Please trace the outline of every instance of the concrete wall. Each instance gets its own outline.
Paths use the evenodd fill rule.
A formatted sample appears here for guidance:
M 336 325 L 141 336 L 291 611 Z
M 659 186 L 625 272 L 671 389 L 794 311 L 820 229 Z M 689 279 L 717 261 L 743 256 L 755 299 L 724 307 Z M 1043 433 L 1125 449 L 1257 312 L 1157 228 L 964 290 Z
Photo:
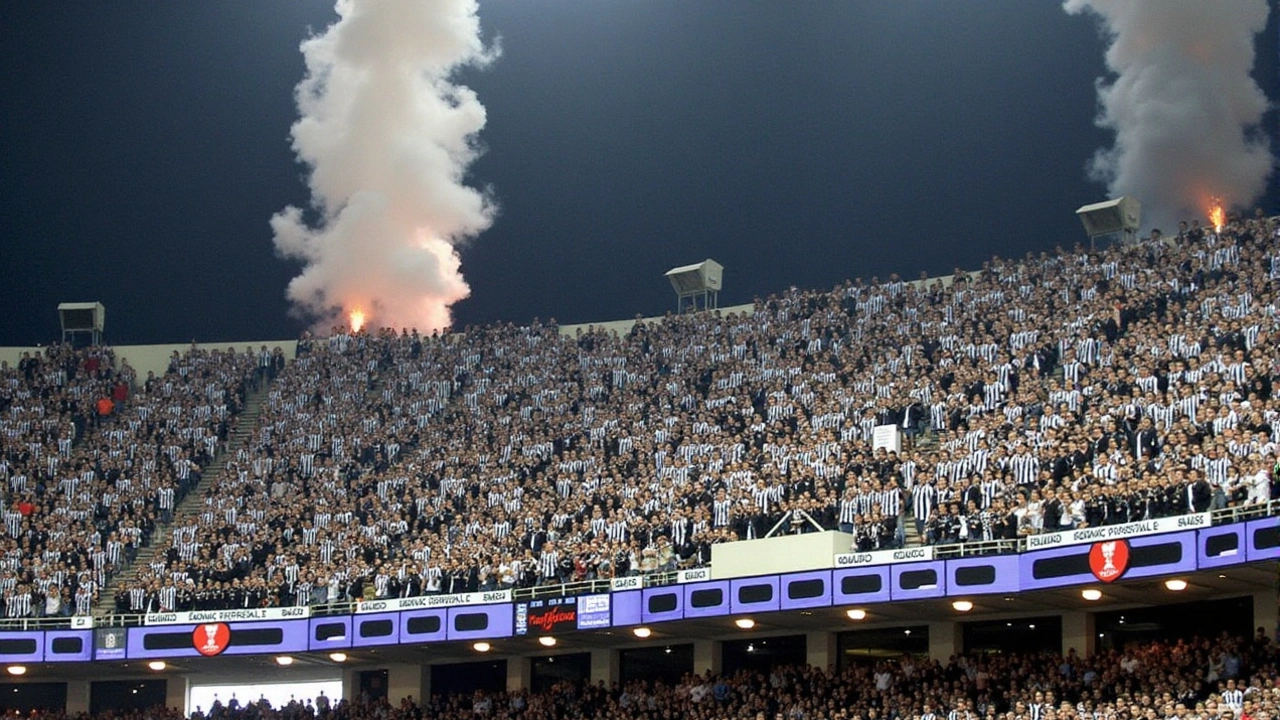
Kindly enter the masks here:
M 662 321 L 667 316 L 655 316 L 636 319 L 573 324 L 560 326 L 560 335 L 573 336 L 582 331 L 593 329 L 598 330 L 602 329 L 618 335 L 624 335 L 629 332 L 638 321 L 648 324 Z M 749 315 L 754 314 L 754 304 L 749 304 L 723 307 L 717 310 L 723 317 L 730 314 Z
M 718 580 L 767 574 L 793 572 L 814 569 L 831 569 L 834 555 L 848 552 L 852 544 L 852 535 L 835 531 L 805 533 L 800 535 L 786 535 L 712 545 L 711 578 Z
M 189 343 L 175 344 L 109 346 L 114 350 L 118 366 L 121 361 L 127 361 L 136 371 L 139 381 L 144 380 L 150 371 L 159 376 L 165 372 L 173 352 L 185 352 L 193 346 Z M 199 343 L 195 346 L 202 349 L 213 349 L 224 350 L 232 347 L 239 352 L 251 347 L 255 352 L 265 345 L 270 349 L 281 348 L 287 359 L 292 360 L 296 356 L 297 340 L 268 340 L 245 342 L 245 341 L 222 343 Z M 45 349 L 42 345 L 32 347 L 0 347 L 0 362 L 7 363 L 9 367 L 15 367 L 24 353 L 43 355 Z

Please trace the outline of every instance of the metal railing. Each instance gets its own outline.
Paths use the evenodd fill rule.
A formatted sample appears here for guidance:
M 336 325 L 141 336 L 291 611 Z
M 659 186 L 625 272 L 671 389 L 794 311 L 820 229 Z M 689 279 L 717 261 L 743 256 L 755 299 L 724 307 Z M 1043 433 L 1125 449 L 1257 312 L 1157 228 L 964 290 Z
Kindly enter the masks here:
M 941 559 L 1027 552 L 1027 536 L 1014 539 L 953 543 L 932 545 L 935 558 Z M 562 584 L 534 586 L 512 589 L 512 599 L 519 601 L 609 592 L 613 581 L 607 577 Z M 1210 513 L 1211 525 L 1217 526 L 1280 515 L 1280 499 L 1263 503 L 1218 509 Z M 72 617 L 0 618 L 0 630 L 38 630 L 67 629 L 72 626 Z M 117 627 L 140 626 L 144 624 L 145 613 L 109 613 L 94 617 L 95 627 Z M 309 606 L 313 617 L 336 616 L 354 614 L 358 603 L 353 600 Z M 640 575 L 642 587 L 655 587 L 673 584 L 678 580 L 679 572 L 670 570 Z
M 1028 551 L 1028 535 L 1014 539 L 938 544 L 933 545 L 935 558 L 943 559 L 983 555 L 1021 553 Z M 1251 520 L 1280 514 L 1280 500 L 1272 500 L 1265 503 L 1223 508 L 1209 512 L 1211 525 L 1216 526 Z

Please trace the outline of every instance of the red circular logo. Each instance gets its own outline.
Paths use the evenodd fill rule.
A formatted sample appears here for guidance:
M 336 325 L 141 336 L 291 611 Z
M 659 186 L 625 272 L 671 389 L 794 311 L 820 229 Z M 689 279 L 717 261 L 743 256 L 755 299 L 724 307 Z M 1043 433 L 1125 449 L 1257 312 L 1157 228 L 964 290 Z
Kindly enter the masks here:
M 229 626 L 224 623 L 209 623 L 197 626 L 193 632 L 192 638 L 195 649 L 204 656 L 215 656 L 220 654 L 228 647 L 231 634 Z
M 1095 577 L 1104 582 L 1111 582 L 1121 577 L 1127 569 L 1130 553 L 1129 545 L 1125 539 L 1095 543 L 1091 548 L 1089 554 L 1089 566 L 1092 573 Z

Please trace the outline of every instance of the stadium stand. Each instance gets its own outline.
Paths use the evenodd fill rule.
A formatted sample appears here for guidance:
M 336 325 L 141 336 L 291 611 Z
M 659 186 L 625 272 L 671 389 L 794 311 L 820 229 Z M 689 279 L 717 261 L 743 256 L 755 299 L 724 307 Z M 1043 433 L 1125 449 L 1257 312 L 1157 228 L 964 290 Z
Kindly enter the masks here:
M 172 357 L 167 373 L 139 379 L 126 361 L 117 369 L 112 351 L 104 346 L 77 349 L 62 344 L 23 357 L 16 367 L 0 367 L 0 477 L 4 493 L 4 547 L 0 585 L 6 618 L 88 616 L 98 595 L 115 573 L 128 564 L 183 495 L 199 482 L 201 471 L 216 454 L 244 400 L 248 382 L 254 377 L 256 358 L 231 352 L 192 351 Z
M 201 505 L 177 516 L 159 551 L 115 596 L 118 613 L 324 603 L 543 585 L 704 566 L 714 543 L 763 537 L 790 511 L 803 511 L 823 528 L 849 531 L 858 550 L 914 543 L 967 543 L 984 552 L 1028 534 L 1265 503 L 1274 495 L 1280 362 L 1274 350 L 1280 236 L 1274 218 L 1231 222 L 1221 233 L 1197 231 L 1094 251 L 1077 248 L 1012 260 L 998 258 L 945 279 L 850 281 L 828 291 L 792 290 L 756 301 L 753 313 L 670 316 L 619 335 L 597 330 L 562 334 L 555 322 L 478 327 L 450 336 L 334 330 L 328 338 L 303 338 L 296 360 L 275 377 L 252 437 L 202 493 Z M 897 423 L 911 440 L 901 454 L 872 449 L 872 428 Z

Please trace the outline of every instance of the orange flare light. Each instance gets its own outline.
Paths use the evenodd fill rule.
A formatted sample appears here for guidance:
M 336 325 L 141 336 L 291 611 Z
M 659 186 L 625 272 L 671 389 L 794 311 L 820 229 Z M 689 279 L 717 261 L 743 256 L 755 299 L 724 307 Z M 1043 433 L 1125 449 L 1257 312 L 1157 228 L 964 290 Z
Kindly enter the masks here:
M 1209 211 L 1209 219 L 1215 228 L 1215 232 L 1220 234 L 1225 223 L 1225 212 L 1220 198 L 1212 198 L 1213 204 Z
M 358 333 L 364 327 L 366 320 L 366 315 L 361 309 L 354 309 L 349 313 L 349 318 L 352 331 Z

